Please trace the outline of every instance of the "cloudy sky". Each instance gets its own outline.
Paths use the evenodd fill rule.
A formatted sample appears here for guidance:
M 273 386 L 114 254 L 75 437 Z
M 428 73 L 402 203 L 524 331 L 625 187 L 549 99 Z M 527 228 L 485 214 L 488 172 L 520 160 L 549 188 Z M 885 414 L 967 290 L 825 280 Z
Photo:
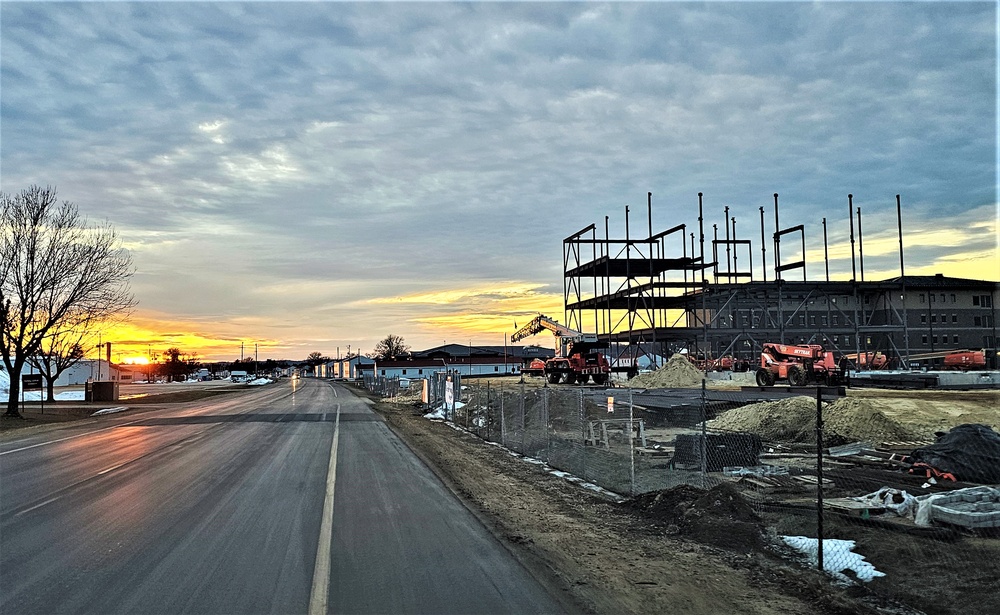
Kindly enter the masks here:
M 562 319 L 562 239 L 592 223 L 622 238 L 629 205 L 632 237 L 647 235 L 646 194 L 652 192 L 654 233 L 682 223 L 697 228 L 697 192 L 704 192 L 707 228 L 724 227 L 724 206 L 759 254 L 760 206 L 773 233 L 773 193 L 780 193 L 781 227 L 805 224 L 810 277 L 822 276 L 822 218 L 827 217 L 832 278 L 851 276 L 847 193 L 863 211 L 866 280 L 898 276 L 895 194 L 902 195 L 906 272 L 1000 279 L 997 239 L 997 16 L 995 3 L 882 3 L 21 3 L 4 0 L 0 7 L 0 157 L 3 192 L 50 184 L 93 220 L 111 220 L 133 257 L 138 308 L 129 327 L 105 333 L 118 344 L 115 359 L 176 346 L 205 358 L 232 359 L 258 345 L 260 357 L 303 358 L 310 352 L 367 351 L 392 332 L 417 349 L 444 343 L 501 344 L 514 325 L 541 311 Z

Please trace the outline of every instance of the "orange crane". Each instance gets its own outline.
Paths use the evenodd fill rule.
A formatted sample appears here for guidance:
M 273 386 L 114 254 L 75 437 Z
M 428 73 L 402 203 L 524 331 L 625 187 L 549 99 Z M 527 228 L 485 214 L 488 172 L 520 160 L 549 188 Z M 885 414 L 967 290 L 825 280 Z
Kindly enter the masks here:
M 584 333 L 571 329 L 544 315 L 540 314 L 510 336 L 510 342 L 515 343 L 525 338 L 547 330 L 552 332 L 557 340 L 556 352 L 557 356 L 547 361 L 541 371 L 548 381 L 553 384 L 564 382 L 569 384 L 578 383 L 583 384 L 592 379 L 595 384 L 602 385 L 607 383 L 611 369 L 606 357 L 598 349 L 606 347 L 607 343 L 598 341 L 598 335 Z M 525 373 L 537 373 L 538 366 L 532 365 Z

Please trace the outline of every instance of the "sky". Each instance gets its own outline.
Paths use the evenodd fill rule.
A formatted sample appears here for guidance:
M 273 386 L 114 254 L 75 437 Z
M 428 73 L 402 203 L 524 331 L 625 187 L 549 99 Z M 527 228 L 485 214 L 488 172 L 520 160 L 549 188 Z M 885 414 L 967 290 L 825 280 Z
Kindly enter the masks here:
M 447 343 L 495 345 L 538 312 L 563 320 L 563 239 L 592 224 L 624 239 L 627 206 L 630 238 L 648 236 L 647 193 L 651 192 L 653 233 L 681 224 L 696 231 L 699 192 L 704 193 L 706 234 L 726 229 L 724 207 L 759 253 L 760 207 L 765 207 L 767 235 L 774 232 L 772 193 L 779 193 L 781 227 L 804 224 L 809 277 L 823 275 L 823 218 L 827 220 L 831 278 L 851 278 L 848 193 L 862 210 L 866 280 L 899 276 L 895 194 L 901 195 L 906 272 L 1000 280 L 997 179 L 997 10 L 994 2 L 536 3 L 238 3 L 24 3 L 0 2 L 0 178 L 3 192 L 15 193 L 33 184 L 53 186 L 91 220 L 112 222 L 136 266 L 131 286 L 138 303 L 127 324 L 101 332 L 116 361 L 178 347 L 205 360 L 286 358 L 368 352 L 388 334 L 400 335 L 415 350 Z M 541 335 L 521 343 L 550 344 Z

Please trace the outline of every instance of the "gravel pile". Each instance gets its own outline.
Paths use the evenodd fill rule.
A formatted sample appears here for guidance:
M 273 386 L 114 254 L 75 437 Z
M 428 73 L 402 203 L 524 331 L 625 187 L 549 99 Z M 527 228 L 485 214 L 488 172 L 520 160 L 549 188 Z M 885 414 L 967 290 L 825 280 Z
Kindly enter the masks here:
M 737 431 L 753 433 L 768 441 L 806 443 L 815 442 L 816 400 L 810 397 L 800 396 L 774 402 L 764 402 L 745 406 L 725 412 L 707 423 L 709 428 L 729 431 Z M 876 444 L 881 442 L 914 440 L 916 436 L 902 425 L 886 416 L 867 399 L 843 398 L 832 404 L 825 405 L 823 411 L 825 444 L 832 446 L 860 441 Z
M 693 388 L 700 387 L 705 375 L 682 354 L 673 354 L 664 366 L 652 372 L 639 375 L 628 381 L 629 386 L 637 388 Z

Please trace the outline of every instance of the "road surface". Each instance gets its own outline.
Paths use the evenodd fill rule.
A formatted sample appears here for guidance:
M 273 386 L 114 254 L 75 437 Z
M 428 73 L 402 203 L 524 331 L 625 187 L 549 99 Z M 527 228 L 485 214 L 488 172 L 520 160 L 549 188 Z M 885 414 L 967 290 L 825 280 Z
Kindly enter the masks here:
M 0 613 L 532 613 L 562 611 L 557 601 L 542 587 L 349 388 L 315 379 L 283 381 L 246 394 L 180 408 L 114 416 L 5 440 L 0 447 Z

